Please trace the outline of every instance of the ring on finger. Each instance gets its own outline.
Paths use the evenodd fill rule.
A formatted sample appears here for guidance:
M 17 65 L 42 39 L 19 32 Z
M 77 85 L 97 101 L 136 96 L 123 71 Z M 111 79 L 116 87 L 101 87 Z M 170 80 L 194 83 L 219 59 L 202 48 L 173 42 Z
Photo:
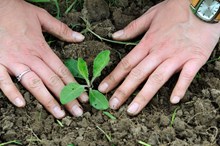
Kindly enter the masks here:
M 18 75 L 16 77 L 19 83 L 21 81 L 22 77 L 26 74 L 32 70 L 29 68 L 27 69 Z

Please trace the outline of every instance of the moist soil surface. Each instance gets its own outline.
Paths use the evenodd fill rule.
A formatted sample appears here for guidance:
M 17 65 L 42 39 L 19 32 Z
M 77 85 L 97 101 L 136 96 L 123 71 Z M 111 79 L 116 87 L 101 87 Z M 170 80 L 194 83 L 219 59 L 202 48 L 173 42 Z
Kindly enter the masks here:
M 153 146 L 216 146 L 220 145 L 220 82 L 220 60 L 214 60 L 220 56 L 220 45 L 218 44 L 211 56 L 208 63 L 203 66 L 193 81 L 181 103 L 174 105 L 170 104 L 169 99 L 170 94 L 178 78 L 178 74 L 174 75 L 158 92 L 147 106 L 139 115 L 133 117 L 126 115 L 126 109 L 134 96 L 141 89 L 140 87 L 118 111 L 106 110 L 118 118 L 115 120 L 109 119 L 103 112 L 93 109 L 88 103 L 82 104 L 84 111 L 83 116 L 78 118 L 73 117 L 69 114 L 61 120 L 63 127 L 59 124 L 57 120 L 45 110 L 33 96 L 18 83 L 14 82 L 20 90 L 28 104 L 23 108 L 17 108 L 11 104 L 7 98 L 0 91 L 0 143 L 15 140 L 21 141 L 22 145 L 37 146 L 65 146 L 72 144 L 79 146 L 139 146 L 138 141 L 141 140 Z M 102 41 L 87 31 L 82 31 L 85 29 L 85 24 L 82 20 L 81 17 L 87 20 L 91 25 L 91 29 L 97 34 L 103 37 L 108 38 L 114 32 L 124 27 L 130 22 L 141 15 L 151 7 L 160 2 L 155 0 L 119 0 L 106 1 L 104 0 L 85 0 L 83 5 L 79 5 L 79 9 L 70 11 L 68 14 L 63 14 L 68 5 L 64 1 L 60 3 L 62 17 L 60 19 L 75 30 L 84 32 L 86 37 L 85 41 L 79 44 L 71 44 L 63 42 L 47 34 L 45 36 L 51 47 L 58 56 L 62 59 L 83 57 L 88 63 L 90 67 L 94 58 L 100 51 L 107 49 L 111 51 L 111 60 L 109 65 L 103 72 L 102 76 L 96 80 L 95 88 L 104 77 L 110 73 L 117 64 L 134 46 L 114 44 Z M 41 6 L 50 12 L 54 11 L 54 5 L 45 4 Z M 111 138 L 110 142 L 106 137 L 97 127 L 99 127 L 108 134 Z M 106 97 L 110 98 L 113 92 L 109 92 Z M 172 121 L 172 115 L 176 118 Z M 136 41 L 141 38 L 131 41 Z

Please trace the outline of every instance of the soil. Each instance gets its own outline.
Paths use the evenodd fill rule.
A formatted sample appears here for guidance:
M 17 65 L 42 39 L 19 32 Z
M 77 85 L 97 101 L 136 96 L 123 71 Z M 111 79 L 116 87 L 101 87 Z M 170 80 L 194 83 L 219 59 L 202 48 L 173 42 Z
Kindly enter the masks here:
M 220 71 L 220 60 L 210 62 L 203 66 L 189 88 L 185 97 L 178 105 L 171 105 L 169 102 L 169 96 L 177 79 L 178 75 L 175 75 L 161 88 L 153 99 L 141 113 L 135 117 L 131 117 L 126 114 L 126 108 L 131 101 L 132 97 L 117 111 L 109 110 L 117 119 L 111 120 L 101 112 L 94 109 L 88 104 L 83 104 L 85 112 L 82 117 L 76 118 L 69 115 L 62 119 L 63 127 L 58 124 L 57 120 L 44 109 L 33 96 L 18 83 L 16 83 L 26 100 L 27 104 L 26 108 L 17 108 L 11 104 L 1 91 L 0 94 L 0 143 L 12 140 L 19 140 L 23 145 L 36 146 L 65 146 L 72 144 L 79 146 L 139 146 L 138 141 L 141 140 L 153 146 L 216 146 L 220 145 Z M 82 10 L 75 11 L 73 10 L 68 14 L 61 17 L 61 20 L 77 31 L 81 31 L 86 27 L 80 16 L 86 19 L 90 22 L 94 32 L 103 37 L 107 38 L 115 31 L 124 27 L 131 21 L 139 16 L 160 1 L 152 0 L 122 0 L 118 1 L 92 0 L 85 0 Z M 46 40 L 54 40 L 50 45 L 56 54 L 62 59 L 83 57 L 90 65 L 95 56 L 102 50 L 107 49 L 111 51 L 111 60 L 110 64 L 104 71 L 102 76 L 97 80 L 97 84 L 115 67 L 122 57 L 126 55 L 132 48 L 132 46 L 119 45 L 110 43 L 103 42 L 96 38 L 90 32 L 85 33 L 86 39 L 83 43 L 77 44 L 70 44 L 62 42 L 46 34 Z M 209 60 L 220 57 L 220 45 L 218 44 L 215 49 Z M 97 127 L 97 126 L 104 130 L 107 134 L 111 136 L 111 143 L 105 136 Z M 50 12 L 54 7 L 47 4 L 43 6 Z M 63 0 L 61 4 L 61 13 L 63 13 L 66 4 Z M 171 126 L 172 115 L 176 109 L 176 118 Z M 106 96 L 110 97 L 113 93 L 110 93 Z

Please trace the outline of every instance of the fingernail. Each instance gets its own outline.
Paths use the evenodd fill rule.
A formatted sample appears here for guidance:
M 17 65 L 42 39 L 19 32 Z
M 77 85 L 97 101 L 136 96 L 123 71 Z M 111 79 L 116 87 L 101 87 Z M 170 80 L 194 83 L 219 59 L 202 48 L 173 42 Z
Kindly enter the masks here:
M 179 103 L 179 102 L 181 98 L 177 96 L 175 96 L 171 98 L 171 103 L 175 104 Z
M 81 98 L 82 103 L 83 102 L 87 102 L 89 98 L 87 94 L 85 93 L 84 93 L 80 96 Z
M 14 101 L 14 104 L 19 107 L 25 106 L 24 105 L 24 101 L 22 99 L 18 98 L 17 97 Z
M 85 38 L 86 37 L 81 34 L 76 32 L 75 32 L 74 31 L 72 35 L 75 40 L 80 42 L 84 40 Z
M 83 113 L 82 109 L 77 105 L 74 105 L 72 108 L 72 112 L 74 116 L 78 117 L 82 115 Z
M 111 100 L 110 101 L 110 108 L 113 109 L 117 109 L 118 107 L 119 101 L 116 97 Z
M 108 88 L 109 85 L 106 83 L 102 83 L 98 88 L 98 90 L 102 92 L 106 92 Z
M 53 109 L 55 117 L 57 118 L 61 118 L 65 116 L 65 112 L 63 110 L 62 111 L 60 107 L 56 106 L 53 108 Z
M 112 34 L 112 37 L 118 39 L 116 38 L 120 38 L 124 33 L 124 30 L 120 30 Z
M 132 103 L 128 108 L 127 112 L 130 114 L 136 114 L 136 112 L 137 112 L 139 108 L 139 104 L 137 103 Z

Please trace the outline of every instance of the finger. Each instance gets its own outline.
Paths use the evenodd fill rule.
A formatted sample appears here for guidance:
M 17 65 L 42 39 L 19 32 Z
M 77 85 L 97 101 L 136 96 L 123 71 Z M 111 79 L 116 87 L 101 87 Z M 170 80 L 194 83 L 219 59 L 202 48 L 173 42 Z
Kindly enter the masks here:
M 43 45 L 39 46 L 43 49 L 41 50 L 45 50 L 42 54 L 41 52 L 41 56 L 43 60 L 52 70 L 55 74 L 59 76 L 59 78 L 63 81 L 65 85 L 72 82 L 76 82 L 76 81 L 73 76 L 69 70 L 58 57 L 52 50 L 45 41 L 41 41 L 44 43 L 40 43 Z M 85 93 L 83 93 L 79 98 L 80 101 L 83 102 L 87 102 L 88 100 L 89 99 L 87 94 Z M 31 63 L 30 65 L 32 65 Z
M 47 32 L 52 34 L 62 40 L 70 42 L 79 42 L 83 41 L 85 37 L 81 34 L 77 32 L 73 31 L 65 24 L 53 17 L 45 10 L 40 8 L 37 8 L 37 12 L 39 20 L 42 26 L 43 30 L 47 31 Z
M 156 53 L 152 53 L 148 56 L 142 61 L 134 68 L 133 68 L 129 74 L 126 78 L 124 82 L 120 85 L 113 95 L 109 102 L 111 110 L 112 109 L 118 109 L 127 99 L 141 83 L 145 80 L 156 67 L 163 61 L 164 57 L 164 53 L 160 53 L 154 52 Z
M 128 114 L 133 115 L 135 115 L 139 113 L 147 104 L 156 93 L 161 87 L 172 75 L 179 67 L 180 65 L 180 63 L 176 60 L 177 58 L 173 59 L 168 59 L 165 61 L 160 65 L 157 68 L 149 77 L 146 83 L 142 89 L 137 95 L 129 106 L 127 110 Z
M 173 90 L 172 94 L 171 95 L 170 102 L 174 104 L 179 103 L 179 102 L 184 96 L 190 84 L 194 78 L 201 67 L 201 66 L 205 64 L 202 61 L 198 60 L 190 60 L 184 65 L 179 77 L 179 78 L 176 85 Z
M 53 92 L 54 95 L 59 99 L 59 98 L 61 91 L 65 85 L 64 84 L 60 77 L 51 70 L 42 60 L 38 59 L 36 60 L 34 60 L 30 65 L 32 69 L 42 80 L 48 89 Z M 83 114 L 82 107 L 80 105 L 77 100 L 75 100 L 65 105 L 66 108 L 72 115 L 77 116 L 77 117 L 82 115 Z
M 130 23 L 123 29 L 116 32 L 112 35 L 113 39 L 120 40 L 128 40 L 134 38 L 139 35 L 145 32 L 146 32 L 149 27 L 154 16 L 156 11 L 156 9 L 152 8 L 140 17 Z
M 18 107 L 22 107 L 25 106 L 25 101 L 23 97 L 14 84 L 11 79 L 10 75 L 8 73 L 6 68 L 2 65 L 0 65 L 0 88 L 8 99 L 16 106 Z
M 149 51 L 153 44 L 150 42 L 154 41 L 154 39 L 153 35 L 149 34 L 146 34 L 138 45 L 127 55 L 122 59 L 116 67 L 101 83 L 98 88 L 101 92 L 105 93 L 111 90 L 121 82 L 122 80 L 134 67 L 135 66 L 146 56 L 147 56 Z
M 33 96 L 35 96 L 38 101 L 55 117 L 57 118 L 61 118 L 65 116 L 65 112 L 63 111 L 58 103 L 49 92 L 45 86 L 44 85 L 41 79 L 32 71 L 30 71 L 22 76 L 21 82 L 24 87 L 29 91 L 31 92 Z M 13 74 L 17 75 L 23 72 L 28 69 L 28 67 L 23 65 L 15 65 L 11 67 L 15 70 L 11 70 Z

